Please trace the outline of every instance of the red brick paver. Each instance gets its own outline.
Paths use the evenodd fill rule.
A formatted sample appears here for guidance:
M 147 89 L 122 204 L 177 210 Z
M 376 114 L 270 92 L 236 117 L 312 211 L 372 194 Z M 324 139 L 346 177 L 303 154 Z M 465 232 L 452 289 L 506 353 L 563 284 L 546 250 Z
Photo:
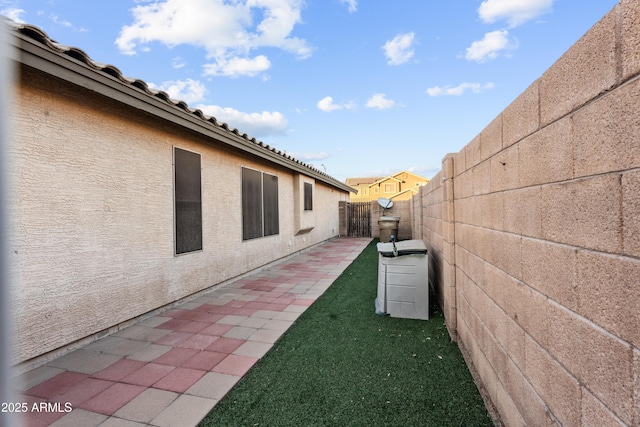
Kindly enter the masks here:
M 25 427 L 40 426 L 119 425 L 139 425 L 160 426 L 178 423 L 185 426 L 195 425 L 271 347 L 308 307 L 324 292 L 370 241 L 370 239 L 334 239 L 182 304 L 67 354 L 20 376 L 17 381 L 30 386 L 22 388 L 20 399 L 31 407 L 40 405 L 48 411 L 26 413 L 23 419 Z

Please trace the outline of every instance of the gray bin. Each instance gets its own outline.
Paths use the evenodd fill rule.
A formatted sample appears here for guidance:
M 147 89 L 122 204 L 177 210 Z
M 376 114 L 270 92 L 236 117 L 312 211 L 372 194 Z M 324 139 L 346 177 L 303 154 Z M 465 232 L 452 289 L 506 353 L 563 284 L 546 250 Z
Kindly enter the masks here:
M 378 292 L 375 302 L 376 314 L 386 314 L 394 317 L 429 320 L 429 300 L 427 247 L 422 240 L 405 240 L 395 244 L 389 243 L 378 243 L 377 247 L 379 255 L 378 276 Z
M 378 219 L 379 229 L 379 234 L 380 242 L 385 243 L 391 242 L 391 235 L 395 235 L 395 240 L 398 241 L 398 225 L 400 218 L 396 217 L 383 216 Z

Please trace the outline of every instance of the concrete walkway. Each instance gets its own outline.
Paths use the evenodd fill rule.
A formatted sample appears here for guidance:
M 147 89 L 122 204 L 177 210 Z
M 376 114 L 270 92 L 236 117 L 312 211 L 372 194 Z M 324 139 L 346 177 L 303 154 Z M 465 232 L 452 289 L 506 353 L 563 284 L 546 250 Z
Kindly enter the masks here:
M 259 359 L 264 356 L 277 340 L 363 250 L 371 239 L 365 238 L 346 238 L 331 240 L 303 253 L 152 317 L 65 355 L 21 376 L 19 401 L 27 404 L 29 410 L 23 420 L 25 426 L 133 427 L 138 426 L 180 427 L 195 426 Z M 31 411 L 35 402 L 37 409 L 42 404 L 43 412 Z

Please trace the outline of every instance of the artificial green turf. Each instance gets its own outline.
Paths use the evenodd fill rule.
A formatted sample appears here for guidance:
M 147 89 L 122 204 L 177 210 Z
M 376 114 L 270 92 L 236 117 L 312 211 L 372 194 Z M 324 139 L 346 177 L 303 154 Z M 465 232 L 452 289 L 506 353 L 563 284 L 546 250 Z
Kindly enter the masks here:
M 297 321 L 250 371 L 216 406 L 201 422 L 201 426 L 493 426 L 492 422 L 457 345 L 451 342 L 439 307 L 432 302 L 430 320 L 398 319 L 374 314 L 374 301 L 377 291 L 377 270 L 378 256 L 374 240 L 334 283 Z

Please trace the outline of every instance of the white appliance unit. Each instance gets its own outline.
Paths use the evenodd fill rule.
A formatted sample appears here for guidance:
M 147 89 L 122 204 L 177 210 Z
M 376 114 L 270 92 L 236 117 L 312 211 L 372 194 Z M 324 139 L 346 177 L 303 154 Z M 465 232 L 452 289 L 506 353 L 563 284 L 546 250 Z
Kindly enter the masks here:
M 386 314 L 392 317 L 418 319 L 425 320 L 429 319 L 428 259 L 426 246 L 422 240 L 407 240 L 399 242 L 378 243 L 377 247 L 379 254 L 378 277 L 378 290 L 375 305 L 377 314 Z

